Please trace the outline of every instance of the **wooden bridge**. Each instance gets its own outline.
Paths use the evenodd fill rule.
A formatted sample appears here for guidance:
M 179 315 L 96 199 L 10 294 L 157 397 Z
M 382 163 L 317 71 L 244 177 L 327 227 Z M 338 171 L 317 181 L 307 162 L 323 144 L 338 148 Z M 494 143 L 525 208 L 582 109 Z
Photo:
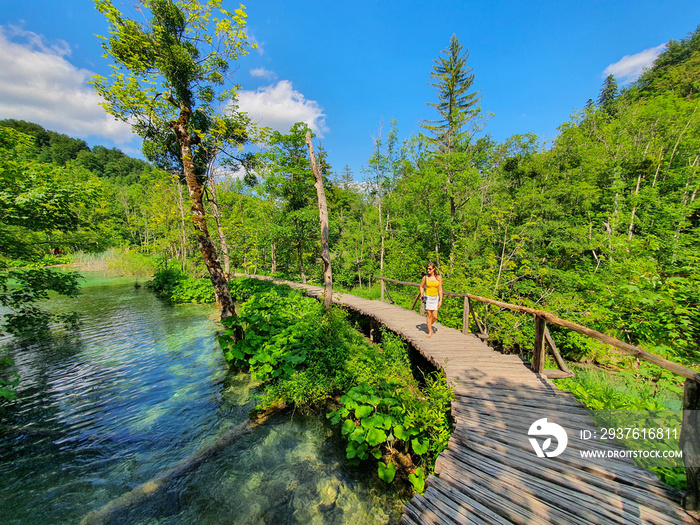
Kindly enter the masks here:
M 389 303 L 364 299 L 350 294 L 334 294 L 333 302 L 366 316 L 401 336 L 436 367 L 442 370 L 455 390 L 452 412 L 455 424 L 448 448 L 436 461 L 436 475 L 427 479 L 425 492 L 416 496 L 405 505 L 402 520 L 406 524 L 444 523 L 507 524 L 666 524 L 699 523 L 681 507 L 682 493 L 665 485 L 650 471 L 636 467 L 626 455 L 626 449 L 615 442 L 579 439 L 583 430 L 600 437 L 600 430 L 594 423 L 588 410 L 568 392 L 561 391 L 543 374 L 534 373 L 519 357 L 495 352 L 476 335 L 437 325 L 433 338 L 426 338 L 425 318 L 417 313 Z M 535 422 L 544 418 L 568 430 L 568 446 L 558 457 L 538 457 L 529 440 Z M 320 299 L 324 288 L 286 281 L 274 280 Z M 581 457 L 587 451 L 601 451 L 606 457 Z

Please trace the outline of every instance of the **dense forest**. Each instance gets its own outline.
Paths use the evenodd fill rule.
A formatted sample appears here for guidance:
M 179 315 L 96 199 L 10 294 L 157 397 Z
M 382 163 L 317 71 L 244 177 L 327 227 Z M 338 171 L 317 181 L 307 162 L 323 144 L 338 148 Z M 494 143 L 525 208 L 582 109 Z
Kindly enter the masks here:
M 431 75 L 437 88 L 436 121 L 423 123 L 426 134 L 400 139 L 398 122 L 379 130 L 362 175 L 329 166 L 322 148 L 319 155 L 329 204 L 334 285 L 345 289 L 370 287 L 376 275 L 417 282 L 428 259 L 436 261 L 449 290 L 471 292 L 525 305 L 542 308 L 684 362 L 697 362 L 699 253 L 700 115 L 697 110 L 700 72 L 700 32 L 673 42 L 639 80 L 620 91 L 613 76 L 605 80 L 598 97 L 560 126 L 558 138 L 547 148 L 533 134 L 513 136 L 501 144 L 491 139 L 483 125 L 478 94 L 471 91 L 474 75 L 466 64 L 468 55 L 455 37 L 440 56 Z M 172 155 L 153 156 L 151 164 L 98 145 L 91 149 L 83 142 L 22 121 L 1 121 L 3 178 L 1 194 L 3 211 L 0 252 L 5 267 L 27 266 L 53 254 L 99 253 L 110 247 L 150 256 L 159 267 L 177 269 L 196 278 L 205 275 L 190 218 L 188 198 L 182 175 L 173 169 Z M 303 282 L 321 279 L 316 197 L 305 141 L 306 126 L 299 122 L 286 133 L 268 133 L 266 151 L 249 163 L 246 176 L 205 159 L 197 166 L 199 177 L 206 181 L 205 198 L 210 229 L 227 274 L 236 271 L 278 275 Z M 527 328 L 509 314 L 482 312 L 493 338 L 506 350 L 528 345 Z M 572 358 L 595 358 L 602 349 L 577 337 L 558 333 L 564 351 Z M 443 322 L 458 322 L 447 305 Z

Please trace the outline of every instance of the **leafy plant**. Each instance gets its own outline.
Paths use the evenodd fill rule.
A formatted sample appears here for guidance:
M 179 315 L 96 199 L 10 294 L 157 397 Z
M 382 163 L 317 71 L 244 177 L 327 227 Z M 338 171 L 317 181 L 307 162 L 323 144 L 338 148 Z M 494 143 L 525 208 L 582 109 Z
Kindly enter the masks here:
M 161 297 L 171 299 L 175 289 L 186 277 L 181 271 L 174 269 L 163 269 L 155 273 L 152 280 L 148 284 L 149 288 Z
M 380 478 L 385 482 L 390 483 L 393 481 L 396 474 L 396 465 L 391 462 L 386 463 L 382 462 L 378 462 L 378 474 Z
M 346 457 L 353 465 L 369 459 L 379 460 L 384 457 L 383 466 L 378 466 L 378 475 L 388 483 L 395 478 L 398 469 L 391 458 L 395 454 L 403 454 L 428 469 L 440 451 L 445 449 L 450 436 L 451 424 L 448 413 L 453 395 L 442 376 L 432 373 L 425 377 L 425 386 L 422 390 L 411 373 L 407 346 L 394 334 L 382 332 L 382 346 L 369 344 L 347 321 L 344 312 L 334 309 L 327 313 L 318 302 L 287 287 L 238 278 L 230 283 L 231 293 L 240 298 L 246 298 L 237 317 L 223 320 L 226 329 L 218 339 L 224 355 L 230 365 L 247 370 L 266 385 L 259 407 L 264 408 L 280 402 L 293 403 L 300 407 L 318 405 L 339 393 L 340 406 L 327 415 L 333 424 L 340 425 L 340 434 L 347 440 Z M 243 337 L 235 337 L 242 331 Z
M 370 455 L 378 459 L 387 454 L 391 455 L 401 452 L 412 455 L 414 463 L 429 465 L 446 446 L 450 434 L 447 419 L 445 415 L 451 395 L 435 395 L 440 389 L 438 378 L 429 376 L 428 394 L 425 398 L 416 396 L 410 385 L 380 380 L 374 385 L 362 384 L 352 388 L 340 399 L 341 407 L 327 415 L 333 424 L 339 424 L 342 420 L 341 433 L 348 441 L 346 452 L 348 459 L 366 460 Z M 424 486 L 425 470 L 421 468 L 410 475 L 409 480 L 418 491 L 422 491 Z M 386 463 L 379 463 L 379 476 L 387 482 L 394 477 Z M 420 413 L 418 407 L 426 407 Z M 431 444 L 432 439 L 440 440 Z
M 416 492 L 421 493 L 424 491 L 425 483 L 425 477 L 426 477 L 424 469 L 420 467 L 417 467 L 414 473 L 409 474 L 408 479 L 411 483 L 416 491 Z
M 173 269 L 164 269 L 155 273 L 152 280 L 148 284 L 151 290 L 160 296 L 176 303 L 209 303 L 213 302 L 215 298 L 214 289 L 209 279 L 200 279 L 189 277 L 179 270 Z

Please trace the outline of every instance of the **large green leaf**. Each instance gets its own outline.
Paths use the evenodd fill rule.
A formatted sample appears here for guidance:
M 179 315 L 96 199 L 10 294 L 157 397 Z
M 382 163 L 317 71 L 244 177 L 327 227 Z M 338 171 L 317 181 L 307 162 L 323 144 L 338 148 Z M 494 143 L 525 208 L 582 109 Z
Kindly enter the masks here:
M 360 405 L 362 406 L 358 406 L 355 410 L 355 414 L 358 419 L 361 419 L 368 416 L 372 413 L 374 409 L 372 406 L 366 405 Z
M 396 466 L 390 462 L 386 463 L 380 462 L 378 464 L 378 474 L 381 479 L 388 483 L 392 482 L 395 476 L 396 472 Z
M 426 438 L 421 441 L 417 439 L 413 439 L 411 442 L 413 450 L 417 455 L 423 455 L 427 453 L 428 448 L 429 444 L 429 440 Z
M 354 431 L 356 427 L 355 423 L 354 421 L 350 419 L 346 419 L 343 424 L 341 430 L 342 435 L 346 435 Z
M 367 433 L 366 439 L 370 446 L 375 446 L 382 443 L 386 441 L 388 435 L 384 431 L 378 428 L 374 427 L 369 429 Z
M 408 478 L 414 488 L 418 493 L 422 493 L 425 487 L 425 471 L 419 466 L 414 473 L 409 474 Z

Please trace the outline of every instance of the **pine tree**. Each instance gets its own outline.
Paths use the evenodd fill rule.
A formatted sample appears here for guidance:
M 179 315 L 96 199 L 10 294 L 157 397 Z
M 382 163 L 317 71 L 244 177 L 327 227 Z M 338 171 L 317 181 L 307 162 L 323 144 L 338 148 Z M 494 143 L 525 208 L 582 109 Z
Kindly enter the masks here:
M 426 120 L 421 126 L 432 133 L 434 137 L 433 142 L 438 145 L 442 152 L 452 152 L 460 138 L 461 131 L 480 113 L 479 102 L 480 98 L 479 91 L 470 93 L 474 80 L 474 74 L 471 68 L 467 67 L 468 50 L 464 50 L 454 33 L 447 49 L 441 52 L 442 56 L 435 60 L 431 76 L 435 81 L 428 84 L 437 88 L 437 94 L 438 102 L 427 103 L 436 108 L 439 114 L 440 118 L 436 120 Z
M 478 118 L 481 112 L 479 91 L 471 92 L 474 81 L 474 74 L 467 64 L 469 51 L 464 49 L 453 33 L 448 47 L 435 62 L 431 76 L 435 81 L 428 84 L 437 88 L 438 101 L 429 104 L 437 109 L 440 119 L 424 121 L 420 126 L 434 134 L 430 141 L 438 148 L 434 160 L 437 171 L 444 180 L 444 188 L 449 200 L 451 241 L 450 250 L 450 267 L 447 273 L 451 273 L 454 262 L 454 252 L 456 244 L 456 218 L 458 207 L 464 204 L 469 198 L 464 186 L 464 175 L 470 172 L 469 148 L 472 135 L 479 129 Z
M 611 73 L 605 80 L 599 94 L 598 101 L 598 107 L 610 114 L 613 112 L 613 105 L 619 94 L 618 84 L 614 77 Z

